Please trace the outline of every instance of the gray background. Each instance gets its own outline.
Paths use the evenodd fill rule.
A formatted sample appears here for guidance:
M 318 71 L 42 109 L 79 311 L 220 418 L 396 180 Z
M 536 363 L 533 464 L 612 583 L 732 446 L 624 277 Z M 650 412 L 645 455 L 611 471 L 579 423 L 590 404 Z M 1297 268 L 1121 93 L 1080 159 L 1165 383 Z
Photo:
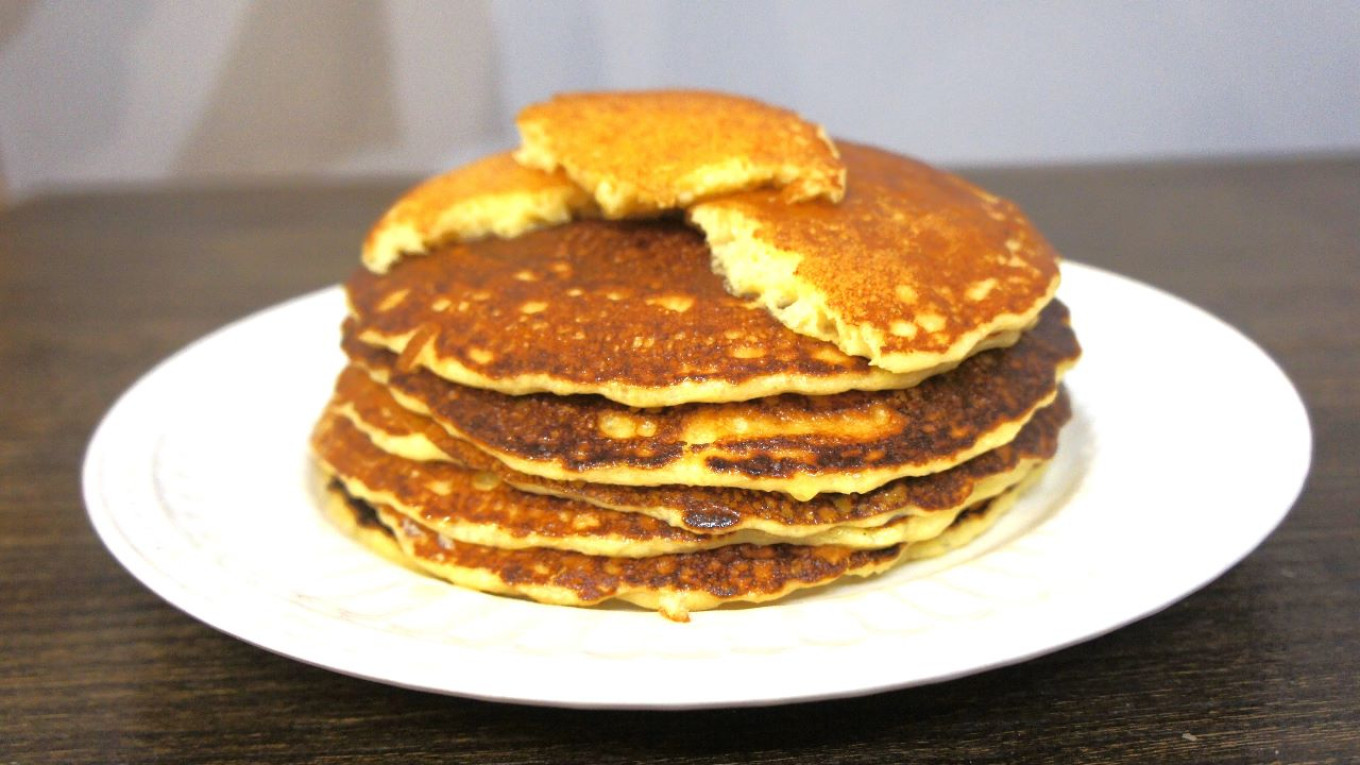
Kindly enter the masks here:
M 1352 2 L 779 2 L 707 2 L 596 0 L 592 2 L 416 2 L 412 0 L 133 0 L 108 4 L 67 0 L 0 0 L 0 195 L 12 200 L 43 191 L 116 184 L 204 183 L 247 177 L 428 174 L 514 142 L 513 116 L 521 106 L 560 90 L 694 85 L 744 93 L 796 109 L 841 137 L 871 142 L 952 166 L 1360 151 L 1360 3 Z

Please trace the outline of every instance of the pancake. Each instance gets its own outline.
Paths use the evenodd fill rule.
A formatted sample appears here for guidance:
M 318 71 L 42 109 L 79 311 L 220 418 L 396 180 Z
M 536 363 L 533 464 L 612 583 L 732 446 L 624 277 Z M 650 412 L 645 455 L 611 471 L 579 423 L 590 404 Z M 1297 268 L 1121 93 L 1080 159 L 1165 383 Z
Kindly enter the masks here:
M 689 220 L 703 230 L 712 249 L 714 269 L 724 276 L 731 291 L 759 302 L 791 330 L 834 343 L 847 354 L 864 357 L 883 369 L 904 374 L 967 357 L 979 342 L 998 332 L 1025 328 L 1054 295 L 1059 281 L 1057 254 L 1016 207 L 958 178 L 916 161 L 874 148 L 845 143 L 841 147 L 850 177 L 850 188 L 842 203 L 784 204 L 777 194 L 761 191 L 741 193 L 697 204 L 688 211 Z
M 421 183 L 402 196 L 371 229 L 362 247 L 362 263 L 376 273 L 386 272 L 405 255 L 427 253 L 431 247 L 445 241 L 463 241 L 489 236 L 512 237 L 542 226 L 563 223 L 575 216 L 592 212 L 595 207 L 588 194 L 559 172 L 545 172 L 517 165 L 509 153 L 495 154 Z
M 401 405 L 432 419 L 452 435 L 469 442 L 517 471 L 551 479 L 627 485 L 725 486 L 786 492 L 802 500 L 823 492 L 863 493 L 901 477 L 939 472 L 1012 440 L 1028 419 L 1055 398 L 1060 377 L 1081 353 L 1064 306 L 1056 301 L 1042 313 L 1039 323 L 1012 347 L 976 354 L 952 370 L 904 390 L 844 393 L 825 396 L 782 395 L 750 401 L 636 410 L 599 397 L 538 394 L 511 396 L 450 383 L 423 370 L 403 368 L 392 354 L 358 342 L 349 330 L 342 344 L 350 359 L 387 386 Z
M 798 117 L 795 113 L 741 97 L 698 90 L 562 94 L 523 109 L 516 120 L 523 142 L 514 157 L 524 165 L 546 171 L 563 168 L 571 179 L 590 192 L 608 217 L 646 216 L 687 206 L 700 199 L 743 189 L 774 187 L 785 203 L 818 198 L 839 201 L 845 189 L 845 172 L 834 147 L 821 128 Z
M 919 545 L 898 545 L 869 551 L 834 545 L 728 545 L 714 549 L 641 558 L 619 558 L 537 548 L 507 550 L 458 542 L 439 534 L 391 508 L 361 502 L 334 485 L 326 492 L 331 514 L 375 518 L 389 531 L 384 540 L 368 532 L 356 538 L 387 556 L 394 540 L 410 565 L 466 588 L 500 594 L 508 594 L 557 605 L 590 606 L 617 599 L 654 610 L 675 621 L 688 621 L 690 612 L 715 608 L 728 603 L 773 601 L 803 589 L 825 585 L 850 576 L 871 576 L 905 560 L 915 560 L 947 552 L 977 537 L 1014 503 L 1017 492 L 1008 493 L 965 512 L 941 535 Z M 349 528 L 368 528 L 358 523 L 349 523 Z
M 1020 484 L 991 500 L 974 505 L 958 515 L 948 529 L 935 537 L 904 546 L 903 561 L 914 561 L 937 557 L 961 548 L 972 542 L 993 526 L 1035 484 L 1042 478 L 1043 472 L 1042 468 L 1028 475 Z
M 446 245 L 425 258 L 409 261 L 381 276 L 361 268 L 346 282 L 347 293 L 360 340 L 404 355 L 405 363 L 420 366 L 452 382 L 514 395 L 538 392 L 600 395 L 628 406 L 655 407 L 694 402 L 738 401 L 784 393 L 820 394 L 909 387 L 956 364 L 960 359 L 907 374 L 890 373 L 844 353 L 831 344 L 790 331 L 759 306 L 728 294 L 710 268 L 710 252 L 701 234 L 677 221 L 581 221 L 512 238 Z M 1015 342 L 1018 332 L 1002 332 L 983 341 L 982 348 Z
M 350 497 L 340 484 L 328 478 L 321 486 L 321 511 L 326 520 L 345 535 L 357 541 L 386 560 L 416 572 L 422 571 L 401 548 L 392 532 L 379 520 L 377 511 L 370 505 Z
M 673 526 L 708 534 L 752 529 L 785 539 L 821 534 L 831 528 L 881 526 L 896 517 L 938 515 L 953 512 L 1002 492 L 1052 457 L 1057 449 L 1060 429 L 1070 417 L 1070 404 L 1065 394 L 1037 413 L 1021 430 L 1013 441 L 946 471 L 918 477 L 899 479 L 864 494 L 820 494 L 803 503 L 781 492 L 760 492 L 718 487 L 628 487 L 576 481 L 554 481 L 514 471 L 464 441 L 454 438 L 436 424 L 397 405 L 388 393 L 357 368 L 349 367 L 341 375 L 327 413 L 346 419 L 383 451 L 403 458 L 424 461 L 448 461 L 470 469 L 490 472 L 517 489 L 587 502 L 603 508 L 647 515 Z
M 456 541 L 511 549 L 534 547 L 571 550 L 587 554 L 638 557 L 711 548 L 736 543 L 840 544 L 860 548 L 875 548 L 930 539 L 944 530 L 964 508 L 977 502 L 967 494 L 964 503 L 927 512 L 882 513 L 877 526 L 824 523 L 807 533 L 792 537 L 752 530 L 696 532 L 675 527 L 649 515 L 608 509 L 575 500 L 516 490 L 491 471 L 479 471 L 448 463 L 410 461 L 385 453 L 355 426 L 332 409 L 317 425 L 311 441 L 322 470 L 339 481 L 350 495 L 370 503 L 385 505 Z M 1006 474 L 1007 484 L 998 487 L 993 495 L 1019 482 L 1040 463 L 1035 459 Z
M 608 510 L 574 501 L 516 491 L 490 472 L 472 470 L 447 463 L 422 463 L 393 457 L 380 450 L 348 421 L 334 415 L 322 417 L 313 434 L 311 445 L 323 471 L 340 482 L 349 495 L 369 503 L 387 506 L 458 542 L 512 549 L 539 547 L 571 550 L 595 555 L 640 556 L 725 544 L 726 540 L 675 528 L 651 517 Z

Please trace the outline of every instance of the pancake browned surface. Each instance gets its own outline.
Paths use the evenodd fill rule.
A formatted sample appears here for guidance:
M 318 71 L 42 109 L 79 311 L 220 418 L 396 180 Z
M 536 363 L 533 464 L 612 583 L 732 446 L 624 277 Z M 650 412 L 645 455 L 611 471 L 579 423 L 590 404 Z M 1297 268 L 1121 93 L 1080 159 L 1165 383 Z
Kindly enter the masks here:
M 932 539 L 949 526 L 958 514 L 977 502 L 967 495 L 961 503 L 926 513 L 884 513 L 873 526 L 826 523 L 803 535 L 789 536 L 750 529 L 698 532 L 678 528 L 649 515 L 608 509 L 574 500 L 516 490 L 491 472 L 474 470 L 444 462 L 413 462 L 384 453 L 346 419 L 333 412 L 322 419 L 312 436 L 313 447 L 324 471 L 340 482 L 350 496 L 391 508 L 456 541 L 509 549 L 539 547 L 621 557 L 641 557 L 714 548 L 731 544 L 838 544 L 867 549 Z M 1025 463 L 1025 469 L 1006 474 L 1007 484 L 996 489 L 992 496 L 1020 482 L 1039 464 L 1037 460 Z
M 590 197 L 561 173 L 544 172 L 518 165 L 508 153 L 493 155 L 428 180 L 411 189 L 388 210 L 369 232 L 362 249 L 362 262 L 370 269 L 381 274 L 407 254 L 423 254 L 439 242 L 468 240 L 488 236 L 511 237 L 545 225 L 563 223 L 577 215 L 594 210 Z
M 1059 432 L 1072 413 L 1066 394 L 1030 419 L 1013 441 L 948 470 L 924 476 L 899 479 L 864 494 L 820 494 L 803 503 L 781 492 L 762 492 L 731 488 L 670 486 L 634 487 L 574 481 L 555 481 L 516 472 L 462 440 L 453 437 L 431 421 L 397 405 L 383 387 L 352 366 L 339 377 L 329 411 L 352 422 L 383 450 L 412 460 L 446 460 L 476 470 L 491 472 L 519 490 L 581 500 L 608 509 L 644 514 L 699 533 L 715 533 L 751 529 L 782 537 L 810 536 L 838 526 L 878 526 L 899 515 L 926 515 L 955 511 L 1007 489 L 1056 452 Z
M 817 202 L 789 206 L 769 192 L 747 192 L 701 203 L 689 209 L 689 219 L 703 229 L 713 250 L 714 264 L 735 294 L 753 296 L 792 330 L 836 343 L 845 353 L 866 357 L 876 365 L 897 373 L 927 368 L 969 355 L 977 343 L 997 332 L 1025 328 L 1051 298 L 1059 283 L 1057 255 L 1016 207 L 956 177 L 919 162 L 881 150 L 847 143 L 842 147 L 850 178 L 849 192 L 840 204 Z
M 845 172 L 832 143 L 821 128 L 798 117 L 795 113 L 741 97 L 697 90 L 563 94 L 524 109 L 516 120 L 524 143 L 514 156 L 523 164 L 547 171 L 563 168 L 572 179 L 592 193 L 607 217 L 644 216 L 688 206 L 696 200 L 743 189 L 777 186 L 780 199 L 790 203 L 813 198 L 840 199 L 845 190 Z
M 617 512 L 569 500 L 520 492 L 508 486 L 493 473 L 472 470 L 448 463 L 422 463 L 396 458 L 380 450 L 348 421 L 334 415 L 321 418 L 311 442 L 324 471 L 339 480 L 350 495 L 370 503 L 390 506 L 457 541 L 505 548 L 546 547 L 617 556 L 650 555 L 663 548 L 682 549 L 721 544 L 720 540 L 673 527 L 645 515 Z
M 556 480 L 579 479 L 609 484 L 720 486 L 784 491 L 804 500 L 820 492 L 863 493 L 896 478 L 938 472 L 1010 441 L 1030 417 L 1054 399 L 1061 374 L 1081 353 L 1063 307 L 1055 302 L 1044 312 L 1039 323 L 1012 347 L 976 354 L 947 374 L 935 376 L 910 389 L 878 392 L 855 391 L 827 396 L 784 395 L 743 402 L 689 405 L 640 411 L 594 396 L 506 395 L 449 383 L 423 370 L 401 369 L 393 355 L 356 341 L 349 332 L 343 344 L 351 358 L 389 387 L 402 405 L 429 416 L 453 435 L 469 441 L 516 470 Z
M 541 548 L 505 549 L 457 542 L 388 507 L 371 505 L 346 494 L 342 488 L 333 485 L 327 493 L 334 513 L 347 511 L 359 517 L 375 518 L 388 529 L 388 538 L 376 540 L 370 533 L 358 538 L 387 554 L 387 539 L 395 540 L 409 564 L 464 587 L 494 593 L 516 595 L 551 604 L 585 606 L 615 599 L 657 610 L 672 620 L 688 621 L 690 612 L 714 608 L 729 602 L 770 602 L 802 589 L 826 585 L 849 576 L 867 576 L 885 571 L 900 562 L 941 554 L 974 538 L 1014 503 L 1015 493 L 1005 494 L 964 513 L 943 533 L 927 542 L 864 550 L 835 545 L 729 545 L 709 550 L 636 558 L 620 558 Z
M 404 355 L 404 359 L 453 382 L 515 395 L 536 392 L 599 394 L 629 406 L 654 407 L 701 401 L 736 401 L 788 392 L 813 394 L 909 387 L 942 367 L 901 374 L 890 373 L 844 353 L 832 344 L 789 331 L 760 306 L 728 294 L 710 268 L 710 251 L 699 233 L 677 221 L 581 221 L 516 237 L 447 245 L 425 258 L 407 261 L 382 276 L 360 268 L 346 284 L 359 339 Z M 1011 344 L 1017 333 L 1003 333 L 988 339 L 983 346 Z

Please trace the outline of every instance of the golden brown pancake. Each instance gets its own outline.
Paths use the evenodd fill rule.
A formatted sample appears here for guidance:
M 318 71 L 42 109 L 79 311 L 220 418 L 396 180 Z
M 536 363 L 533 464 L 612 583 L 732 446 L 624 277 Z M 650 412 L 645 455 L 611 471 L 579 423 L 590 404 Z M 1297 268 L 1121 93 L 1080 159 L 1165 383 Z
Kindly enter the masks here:
M 332 485 L 327 493 L 332 517 L 348 511 L 353 517 L 378 520 L 389 531 L 386 539 L 367 533 L 357 537 L 362 543 L 379 546 L 379 553 L 390 555 L 389 538 L 398 544 L 408 564 L 461 586 L 492 593 L 515 595 L 550 604 L 585 606 L 616 599 L 659 611 L 670 620 L 688 621 L 690 613 L 736 602 L 769 602 L 803 589 L 825 585 L 849 576 L 869 576 L 886 570 L 899 562 L 937 555 L 960 546 L 979 535 L 1013 504 L 1018 492 L 1009 492 L 964 513 L 943 533 L 929 541 L 863 551 L 839 545 L 729 545 L 709 550 L 638 558 L 619 558 L 540 548 L 506 549 L 462 543 L 451 539 L 388 507 L 371 505 L 347 495 L 342 488 Z M 350 529 L 369 529 L 368 523 L 352 522 L 344 525 Z
M 382 276 L 360 268 L 345 285 L 360 339 L 403 355 L 406 361 L 459 384 L 507 393 L 597 394 L 630 406 L 653 407 L 695 402 L 736 401 L 789 392 L 815 394 L 911 387 L 925 377 L 952 367 L 956 362 L 899 375 L 876 368 L 826 342 L 791 332 L 757 305 L 728 294 L 710 268 L 710 253 L 701 234 L 677 221 L 581 221 L 504 240 L 494 239 L 445 246 L 424 259 L 407 261 Z M 1005 331 L 984 341 L 982 348 L 1012 344 L 1019 333 Z
M 853 504 L 845 503 L 844 516 L 855 525 L 842 525 L 831 518 L 794 536 L 748 529 L 695 532 L 672 526 L 650 515 L 606 509 L 593 504 L 514 489 L 492 471 L 478 471 L 447 462 L 420 462 L 403 459 L 384 452 L 338 412 L 330 410 L 314 430 L 312 445 L 323 471 L 337 479 L 351 496 L 392 508 L 457 541 L 505 548 L 540 547 L 571 550 L 588 554 L 634 557 L 698 550 L 739 543 L 842 544 L 863 549 L 927 540 L 941 533 L 966 507 L 1015 485 L 1039 465 L 1040 459 L 1029 460 L 998 478 L 1005 481 L 985 497 L 963 494 L 963 502 L 926 511 L 915 508 L 882 511 L 871 526 L 853 513 Z
M 743 189 L 774 187 L 786 203 L 818 198 L 839 201 L 845 189 L 845 171 L 832 144 L 820 127 L 802 120 L 795 113 L 741 97 L 698 90 L 562 94 L 524 109 L 516 119 L 523 145 L 514 155 L 520 163 L 550 172 L 559 168 L 593 195 L 607 217 L 647 216 L 687 206 L 700 199 Z
M 424 254 L 440 242 L 469 240 L 487 236 L 512 237 L 541 226 L 563 223 L 577 215 L 591 213 L 595 206 L 587 193 L 560 173 L 543 172 L 518 165 L 507 152 L 485 158 L 423 182 L 406 193 L 371 229 L 362 248 L 363 265 L 378 273 L 386 272 L 405 255 Z
M 776 194 L 756 190 L 699 203 L 689 210 L 689 219 L 704 231 L 713 252 L 713 268 L 723 275 L 734 294 L 751 296 L 793 331 L 833 342 L 848 354 L 865 357 L 875 365 L 894 372 L 909 372 L 964 358 L 981 341 L 998 332 L 1025 328 L 1052 297 L 1059 283 L 1058 256 L 1016 207 L 958 178 L 911 159 L 874 148 L 845 143 L 841 146 L 851 182 L 843 202 L 787 205 Z
M 350 497 L 339 483 L 324 475 L 325 480 L 320 487 L 322 493 L 321 510 L 328 522 L 345 535 L 359 542 L 388 561 L 418 572 L 423 571 L 400 547 L 391 531 L 379 520 L 377 512 L 372 506 Z
M 388 506 L 459 542 L 511 549 L 538 547 L 573 550 L 590 554 L 632 557 L 725 544 L 726 540 L 675 528 L 648 516 L 607 510 L 575 501 L 521 492 L 508 486 L 491 472 L 470 470 L 450 463 L 415 462 L 394 457 L 380 450 L 348 421 L 332 414 L 322 418 L 312 435 L 312 445 L 323 471 L 340 481 L 348 494 L 369 503 Z
M 1044 467 L 1029 474 L 1019 484 L 993 499 L 972 506 L 957 516 L 949 528 L 935 537 L 905 546 L 903 561 L 913 561 L 936 557 L 966 546 L 990 528 L 1035 484 L 1042 478 Z
M 898 516 L 941 515 L 991 497 L 1010 487 L 1056 452 L 1060 429 L 1070 417 L 1070 404 L 1065 394 L 1037 413 L 1011 442 L 943 472 L 893 481 L 865 494 L 821 494 L 803 503 L 781 492 L 758 492 L 732 488 L 667 486 L 647 487 L 618 486 L 577 481 L 554 481 L 514 471 L 464 441 L 455 438 L 429 420 L 399 406 L 384 389 L 358 368 L 349 367 L 340 375 L 328 412 L 349 421 L 385 452 L 408 459 L 452 462 L 474 470 L 490 472 L 519 490 L 584 501 L 604 508 L 648 515 L 674 526 L 709 534 L 750 529 L 785 538 L 820 534 L 830 528 L 879 526 Z
M 343 345 L 351 359 L 388 387 L 401 405 L 431 418 L 452 435 L 468 441 L 518 471 L 551 479 L 629 485 L 729 486 L 786 492 L 803 500 L 823 492 L 864 493 L 897 478 L 939 472 L 1012 440 L 1033 414 L 1054 399 L 1061 374 L 1081 353 L 1064 307 L 1055 301 L 1042 315 L 1037 325 L 1012 347 L 976 354 L 954 369 L 906 390 L 844 393 L 826 396 L 783 395 L 751 401 L 636 410 L 599 397 L 538 394 L 511 396 L 450 383 L 424 370 L 403 368 L 392 354 L 358 342 L 348 331 Z

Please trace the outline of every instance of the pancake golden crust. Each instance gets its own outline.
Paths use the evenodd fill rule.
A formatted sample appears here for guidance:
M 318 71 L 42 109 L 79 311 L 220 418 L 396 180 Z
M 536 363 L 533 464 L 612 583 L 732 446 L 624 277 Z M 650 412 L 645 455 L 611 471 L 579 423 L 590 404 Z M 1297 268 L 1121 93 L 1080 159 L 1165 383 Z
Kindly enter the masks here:
M 360 339 L 388 349 L 452 382 L 517 395 L 535 392 L 598 394 L 630 406 L 653 407 L 700 401 L 734 401 L 788 392 L 814 394 L 910 387 L 941 367 L 907 375 L 885 372 L 822 341 L 791 332 L 758 306 L 728 294 L 709 268 L 710 254 L 701 234 L 677 221 L 582 221 L 505 240 L 495 239 L 447 246 L 425 258 L 409 261 L 381 276 L 360 268 L 345 285 Z M 1013 343 L 1016 333 L 989 338 L 991 346 Z
M 515 157 L 524 165 L 548 171 L 562 167 L 573 180 L 591 192 L 608 218 L 646 216 L 687 206 L 697 200 L 734 191 L 764 187 L 781 188 L 777 196 L 786 203 L 818 198 L 839 201 L 845 190 L 845 170 L 832 143 L 820 128 L 789 111 L 741 97 L 698 90 L 562 94 L 524 109 L 516 120 L 523 142 Z
M 372 272 L 385 273 L 406 254 L 423 254 L 442 241 L 467 241 L 488 236 L 512 237 L 542 226 L 563 223 L 576 216 L 593 212 L 594 206 L 588 195 L 561 173 L 544 172 L 516 164 L 509 153 L 493 155 L 428 180 L 408 191 L 371 229 L 363 244 L 362 261 Z
M 927 515 L 958 509 L 990 497 L 1011 486 L 1037 464 L 1049 460 L 1057 450 L 1059 431 L 1071 416 L 1069 399 L 1063 392 L 1053 404 L 1039 411 L 1021 430 L 1013 441 L 946 471 L 924 476 L 899 479 L 864 494 L 820 494 L 803 503 L 781 492 L 756 492 L 733 488 L 664 486 L 648 487 L 617 486 L 579 481 L 555 481 L 514 471 L 464 441 L 454 438 L 436 424 L 397 405 L 383 388 L 356 367 L 348 367 L 341 375 L 329 410 L 351 422 L 386 450 L 417 460 L 448 460 L 473 469 L 490 471 L 520 490 L 579 500 L 610 509 L 644 514 L 702 534 L 750 529 L 784 537 L 816 534 L 834 526 L 877 526 L 898 515 Z
M 1013 505 L 1018 492 L 1012 491 L 962 513 L 948 529 L 930 541 L 862 551 L 838 545 L 730 545 L 714 549 L 641 558 L 621 558 L 533 548 L 509 550 L 456 542 L 385 506 L 373 506 L 345 494 L 341 487 L 333 486 L 327 494 L 331 517 L 344 513 L 375 518 L 389 530 L 385 536 L 369 533 L 356 537 L 387 556 L 394 541 L 405 558 L 404 563 L 464 587 L 494 593 L 515 595 L 550 604 L 586 606 L 616 599 L 657 610 L 675 621 L 688 621 L 690 613 L 736 602 L 771 602 L 799 590 L 826 585 L 849 576 L 868 576 L 885 571 L 900 562 L 938 555 L 972 541 Z M 351 529 L 367 527 L 351 522 L 341 524 Z
M 821 492 L 866 492 L 896 478 L 938 472 L 1012 440 L 1032 414 L 1053 400 L 1061 373 L 1081 353 L 1063 305 L 1055 302 L 1014 347 L 974 355 L 954 370 L 904 390 L 813 396 L 784 395 L 746 402 L 686 405 L 655 410 L 633 410 L 598 397 L 537 394 L 513 397 L 449 383 L 424 371 L 400 368 L 391 354 L 357 342 L 349 331 L 343 345 L 350 358 L 386 384 L 402 406 L 428 416 L 458 438 L 465 439 L 518 471 L 558 480 L 579 479 L 610 484 L 724 486 L 785 491 L 803 500 Z
M 903 373 L 966 357 L 978 342 L 999 331 L 1020 329 L 1028 325 L 1055 293 L 1059 279 L 1057 254 L 1016 207 L 948 173 L 882 150 L 846 143 L 841 146 L 851 179 L 850 190 L 839 206 L 820 202 L 790 206 L 768 192 L 747 192 L 704 202 L 689 209 L 689 219 L 704 231 L 713 250 L 713 264 L 735 294 L 753 296 L 792 330 L 832 342 L 848 354 L 862 356 L 884 369 Z
M 331 414 L 322 418 L 312 436 L 313 449 L 324 471 L 336 477 L 350 495 L 371 503 L 387 505 L 458 541 L 506 548 L 547 547 L 618 556 L 653 554 L 656 548 L 701 547 L 725 542 L 674 527 L 648 516 L 613 511 L 570 500 L 521 492 L 509 487 L 492 473 L 467 469 L 448 463 L 419 463 L 393 457 L 381 451 L 349 422 Z
M 511 549 L 538 547 L 620 557 L 642 557 L 715 548 L 732 544 L 839 544 L 867 550 L 929 539 L 941 533 L 975 498 L 965 495 L 965 502 L 928 513 L 884 513 L 875 526 L 825 523 L 798 537 L 750 529 L 714 531 L 703 533 L 677 528 L 650 515 L 606 509 L 585 502 L 516 490 L 489 471 L 476 471 L 449 463 L 408 461 L 383 452 L 343 416 L 333 410 L 324 415 L 313 433 L 312 446 L 323 471 L 337 480 L 351 497 L 388 507 L 455 541 Z M 1032 461 L 1021 471 L 1005 476 L 1008 482 L 991 494 L 1017 483 L 1035 467 Z
M 905 546 L 903 561 L 919 560 L 940 556 L 967 545 L 994 525 L 998 519 L 1011 509 L 1017 500 L 1043 476 L 1044 468 L 1028 474 L 1021 483 L 989 501 L 976 504 L 958 515 L 947 529 L 938 536 Z
M 890 568 L 902 554 L 903 545 L 873 550 L 856 550 L 841 546 L 763 545 L 730 545 L 710 550 L 639 558 L 619 558 L 537 548 L 511 550 L 461 543 L 444 537 L 391 509 L 379 506 L 372 508 L 413 563 L 428 572 L 463 586 L 488 592 L 519 595 L 544 603 L 583 606 L 616 599 L 659 610 L 670 619 L 687 622 L 690 611 L 707 609 L 731 602 L 763 602 L 778 599 L 798 590 L 823 585 L 850 575 L 866 576 Z

